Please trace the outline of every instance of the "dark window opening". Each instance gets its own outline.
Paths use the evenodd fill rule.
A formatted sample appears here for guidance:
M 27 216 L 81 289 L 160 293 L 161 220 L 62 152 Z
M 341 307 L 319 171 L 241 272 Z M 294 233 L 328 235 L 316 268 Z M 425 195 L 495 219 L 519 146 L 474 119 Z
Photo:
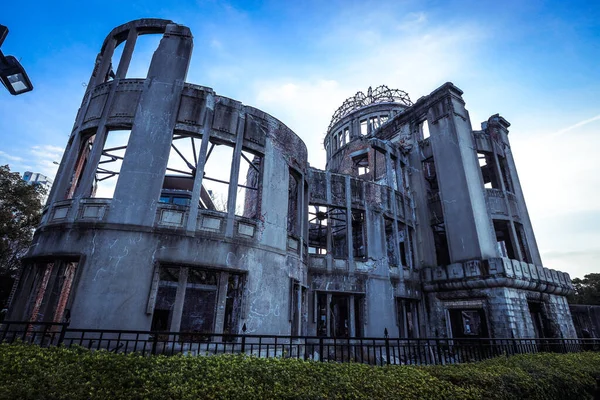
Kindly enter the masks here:
M 328 223 L 331 228 L 331 232 L 332 254 L 334 258 L 348 258 L 347 225 L 347 217 L 345 209 L 330 207 L 328 211 Z
M 374 164 L 373 162 L 374 175 L 374 179 L 378 181 L 387 177 L 387 170 L 386 153 L 375 148 L 373 150 Z
M 226 301 L 225 308 L 224 328 L 223 330 L 224 334 L 229 334 L 234 335 L 238 333 L 239 327 L 239 320 L 241 315 L 242 305 L 243 283 L 244 283 L 242 275 L 233 274 L 229 274 L 228 280 Z
M 354 258 L 365 258 L 367 254 L 366 251 L 366 231 L 365 216 L 365 212 L 360 210 L 352 210 L 352 234 L 353 254 Z
M 447 238 L 445 226 L 442 222 L 441 224 L 432 225 L 436 255 L 437 265 L 448 265 L 451 263 Z
M 514 223 L 518 241 L 519 246 L 524 262 L 528 263 L 532 262 L 531 256 L 527 242 L 525 233 L 522 224 L 516 223 Z
M 317 335 L 338 338 L 344 338 L 351 337 L 354 331 L 354 337 L 358 337 L 362 336 L 361 321 L 360 317 L 361 313 L 360 311 L 361 297 L 343 294 L 330 294 L 330 303 L 327 304 L 328 298 L 328 294 L 321 292 L 317 294 Z M 351 305 L 354 306 L 354 315 L 351 314 Z M 351 304 L 352 300 L 355 303 Z
M 68 190 L 66 196 L 67 199 L 71 199 L 79 186 L 81 178 L 87 164 L 89 155 L 93 145 L 96 134 L 93 135 L 83 138 L 82 139 L 80 148 L 78 156 L 73 172 Z
M 488 332 L 484 310 L 481 308 L 476 309 L 449 309 L 449 313 L 453 339 L 454 338 L 488 338 Z
M 506 159 L 504 157 L 498 156 L 500 165 L 500 170 L 504 181 L 505 187 L 508 192 L 514 193 L 514 187 L 513 182 L 510 175 Z
M 516 255 L 513 246 L 513 242 L 511 237 L 510 222 L 498 220 L 493 221 L 497 241 L 497 245 L 499 253 L 503 257 L 507 257 L 511 259 L 516 259 Z
M 417 300 L 403 299 L 400 298 L 396 299 L 400 337 L 410 339 L 419 337 L 419 327 L 418 304 Z
M 289 172 L 288 199 L 288 205 L 287 228 L 288 232 L 292 234 L 299 235 L 299 228 L 298 205 L 300 200 L 299 197 L 299 178 L 291 169 Z
M 394 238 L 393 225 L 393 220 L 388 218 L 384 218 L 385 231 L 386 247 L 388 262 L 390 266 L 399 266 L 399 261 L 397 256 L 396 243 Z
M 359 156 L 353 158 L 353 167 L 356 175 L 364 179 L 370 179 L 370 169 L 369 164 L 368 153 L 363 155 Z

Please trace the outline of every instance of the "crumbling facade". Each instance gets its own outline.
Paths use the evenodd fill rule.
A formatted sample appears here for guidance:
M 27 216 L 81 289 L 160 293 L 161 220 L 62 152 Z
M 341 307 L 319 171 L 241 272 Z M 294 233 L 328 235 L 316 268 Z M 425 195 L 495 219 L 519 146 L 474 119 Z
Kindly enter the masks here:
M 413 103 L 405 92 L 382 86 L 348 99 L 335 113 L 324 140 L 328 163 L 325 171 L 308 167 L 306 146 L 298 136 L 274 117 L 240 102 L 217 95 L 212 89 L 185 82 L 192 49 L 190 29 L 165 20 L 143 19 L 114 28 L 102 46 L 56 178 L 11 305 L 9 320 L 69 321 L 74 328 L 131 329 L 236 334 L 245 324 L 248 333 L 348 337 L 381 337 L 386 329 L 392 337 L 576 337 L 565 295 L 572 290 L 568 274 L 543 268 L 508 141 L 508 122 L 496 114 L 474 132 L 459 89 L 449 82 Z M 136 42 L 141 35 L 162 35 L 145 78 L 128 78 L 128 69 Z M 116 47 L 121 49 L 120 62 L 115 61 Z

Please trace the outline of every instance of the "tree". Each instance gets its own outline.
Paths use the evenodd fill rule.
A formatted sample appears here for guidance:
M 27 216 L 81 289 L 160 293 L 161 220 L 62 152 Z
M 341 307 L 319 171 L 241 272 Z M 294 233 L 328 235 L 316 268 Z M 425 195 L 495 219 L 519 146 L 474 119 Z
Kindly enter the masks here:
M 569 302 L 573 304 L 600 305 L 600 273 L 592 273 L 584 276 L 583 280 L 575 277 L 572 281 L 575 290 L 575 294 L 569 297 Z
M 39 185 L 31 185 L 24 181 L 19 173 L 11 172 L 8 165 L 0 166 L 0 292 L 0 307 L 4 304 L 7 299 L 12 283 L 20 270 L 20 260 L 25 254 L 30 245 L 35 227 L 40 223 L 42 208 L 42 198 L 45 193 L 45 189 Z

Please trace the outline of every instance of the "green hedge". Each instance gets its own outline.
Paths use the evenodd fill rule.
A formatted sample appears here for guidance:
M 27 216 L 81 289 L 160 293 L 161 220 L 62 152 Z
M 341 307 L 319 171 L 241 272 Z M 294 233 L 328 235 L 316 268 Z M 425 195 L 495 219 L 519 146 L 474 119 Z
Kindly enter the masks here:
M 227 355 L 206 357 L 166 356 L 145 357 L 79 349 L 51 348 L 46 349 L 24 344 L 0 344 L 0 399 L 243 399 L 512 399 L 519 398 L 542 399 L 579 399 L 592 398 L 596 387 L 595 377 L 600 376 L 600 354 L 588 353 L 561 355 L 549 354 L 527 355 L 496 359 L 473 364 L 421 367 L 403 366 L 375 367 L 359 364 L 320 363 L 290 359 L 261 359 L 252 357 Z

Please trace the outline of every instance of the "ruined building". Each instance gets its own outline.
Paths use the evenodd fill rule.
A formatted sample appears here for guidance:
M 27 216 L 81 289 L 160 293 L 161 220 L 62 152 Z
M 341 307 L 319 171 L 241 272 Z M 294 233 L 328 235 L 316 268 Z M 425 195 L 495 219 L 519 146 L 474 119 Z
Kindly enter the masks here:
M 414 103 L 405 92 L 381 86 L 352 96 L 335 113 L 324 140 L 328 163 L 324 171 L 309 167 L 305 143 L 282 122 L 260 110 L 216 94 L 213 89 L 185 82 L 192 51 L 192 36 L 188 28 L 165 20 L 143 19 L 117 27 L 107 37 L 98 56 L 39 227 L 11 302 L 9 320 L 70 321 L 73 328 L 89 328 L 238 333 L 245 323 L 248 333 L 315 335 L 331 337 L 382 337 L 386 328 L 392 337 L 576 337 L 565 296 L 572 288 L 568 274 L 543 268 L 508 140 L 509 123 L 497 114 L 473 131 L 460 89 L 448 82 Z M 157 34 L 161 38 L 144 79 L 127 75 L 136 41 Z

